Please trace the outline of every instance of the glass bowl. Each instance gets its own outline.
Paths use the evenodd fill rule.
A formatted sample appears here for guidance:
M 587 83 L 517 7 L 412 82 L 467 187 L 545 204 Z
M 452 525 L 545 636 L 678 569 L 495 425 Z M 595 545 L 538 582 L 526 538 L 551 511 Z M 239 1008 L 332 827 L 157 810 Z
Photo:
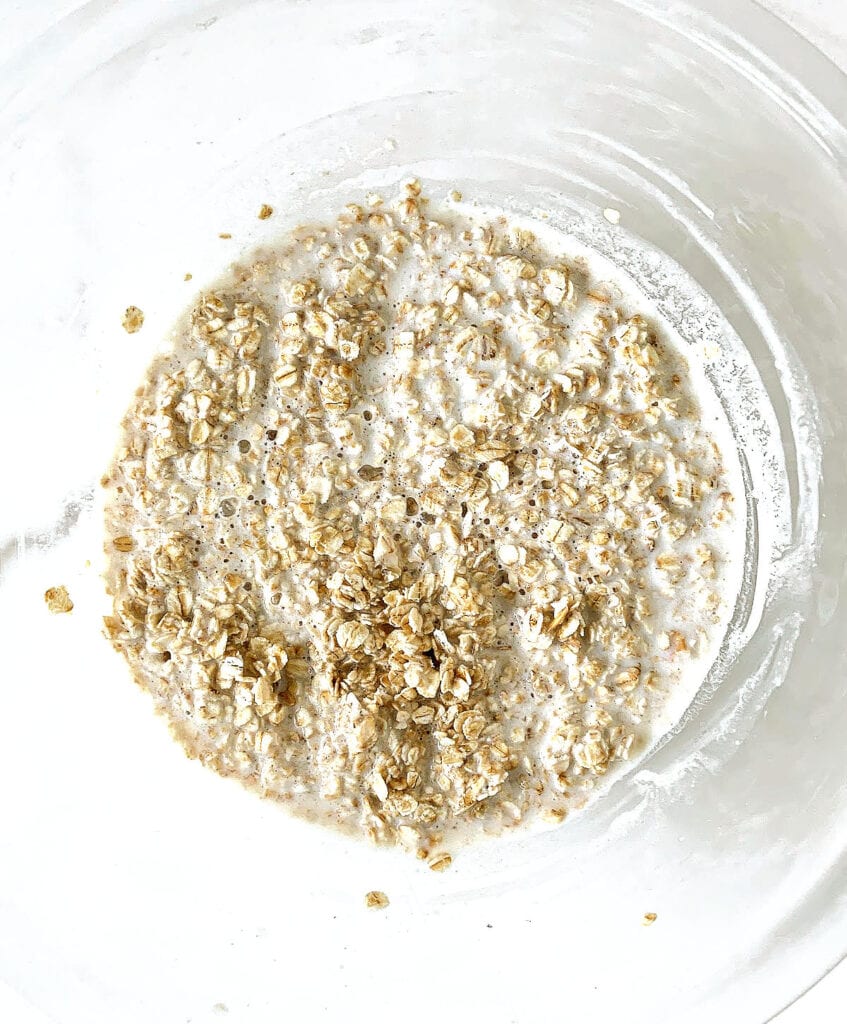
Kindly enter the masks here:
M 578 0 L 571 2 L 214 2 L 126 0 L 119 5 L 45 3 L 15 14 L 22 44 L 0 68 L 2 197 L 7 293 L 2 412 L 5 480 L 0 555 L 0 613 L 5 641 L 0 940 L 2 980 L 55 1020 L 69 1022 L 325 1019 L 395 1014 L 413 1022 L 442 1017 L 528 1022 L 571 1013 L 583 1020 L 766 1021 L 844 956 L 847 914 L 841 890 L 847 831 L 843 744 L 845 725 L 845 431 L 847 279 L 845 80 L 819 53 L 753 3 Z M 554 831 L 489 842 L 461 851 L 449 872 L 312 827 L 185 759 L 102 636 L 100 477 L 110 458 L 118 422 L 157 345 L 186 303 L 240 254 L 293 223 L 416 173 L 433 193 L 459 187 L 467 197 L 552 219 L 626 272 L 696 351 L 728 411 L 745 471 L 746 582 L 719 660 L 679 725 L 585 814 Z M 49 616 L 43 591 L 65 583 L 76 605 L 71 615 Z M 127 336 L 119 324 L 130 303 L 146 311 L 144 330 Z M 391 906 L 378 914 L 363 906 L 366 890 L 386 890 Z M 270 222 L 255 217 L 262 202 L 278 211 Z

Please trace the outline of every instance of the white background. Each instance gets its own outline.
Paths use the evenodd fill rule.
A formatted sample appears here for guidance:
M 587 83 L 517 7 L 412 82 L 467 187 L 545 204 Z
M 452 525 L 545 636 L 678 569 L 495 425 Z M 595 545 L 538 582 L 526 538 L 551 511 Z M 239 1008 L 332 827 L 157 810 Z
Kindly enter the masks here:
M 761 5 L 779 15 L 814 44 L 843 70 L 847 71 L 847 2 L 843 0 L 759 0 Z M 773 1024 L 817 1024 L 824 1021 L 844 1020 L 844 1007 L 847 1002 L 847 961 L 845 961 L 775 1020 Z
M 842 0 L 757 0 L 761 5 L 779 15 L 813 43 L 843 70 L 847 70 L 847 4 Z
M 780 16 L 811 41 L 843 70 L 847 70 L 847 0 L 758 0 L 762 5 Z M 847 1002 L 847 960 L 775 1020 L 774 1024 L 816 1024 L 820 1021 L 843 1020 L 843 1008 Z M 4 33 L 5 43 L 0 41 L 0 59 L 13 50 L 15 37 L 32 35 L 32 22 L 49 10 L 55 15 L 55 6 L 72 8 L 75 4 L 33 5 L 14 3 L 10 12 L 12 24 L 18 24 L 23 31 Z M 52 1024 L 49 1019 L 31 1007 L 0 982 L 0 1020 L 9 1024 Z

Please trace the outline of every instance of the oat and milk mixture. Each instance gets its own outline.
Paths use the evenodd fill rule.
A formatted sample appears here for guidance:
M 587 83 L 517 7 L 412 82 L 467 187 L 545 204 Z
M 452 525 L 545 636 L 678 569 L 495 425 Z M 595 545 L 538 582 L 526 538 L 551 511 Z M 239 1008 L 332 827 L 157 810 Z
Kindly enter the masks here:
M 370 195 L 326 226 L 299 229 L 199 297 L 168 352 L 156 359 L 124 422 L 120 447 L 107 479 L 108 579 L 115 606 L 106 629 L 191 755 L 314 818 L 427 852 L 451 836 L 561 820 L 650 741 L 675 690 L 698 682 L 731 611 L 732 490 L 719 448 L 706 428 L 685 360 L 636 310 L 623 307 L 583 261 L 559 257 L 525 226 L 450 203 L 437 215 L 412 181 L 397 200 Z

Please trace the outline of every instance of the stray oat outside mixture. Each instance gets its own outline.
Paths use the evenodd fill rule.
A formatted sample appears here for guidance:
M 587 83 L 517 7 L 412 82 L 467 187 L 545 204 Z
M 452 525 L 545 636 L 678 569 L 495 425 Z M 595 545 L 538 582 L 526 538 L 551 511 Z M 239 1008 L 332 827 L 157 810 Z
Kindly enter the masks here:
M 377 890 L 373 890 L 366 893 L 365 900 L 366 907 L 370 909 L 384 909 L 388 907 L 390 903 L 389 899 L 384 892 Z
M 559 257 L 525 225 L 468 207 L 433 210 L 414 180 L 393 203 L 375 195 L 345 208 L 335 223 L 298 229 L 240 266 L 196 302 L 167 351 L 155 360 L 127 415 L 107 486 L 108 584 L 114 606 L 105 628 L 190 755 L 313 818 L 430 856 L 445 840 L 564 820 L 661 730 L 663 709 L 720 638 L 734 597 L 727 585 L 735 524 L 724 454 L 706 426 L 685 359 L 652 325 L 595 279 L 589 261 Z M 436 856 L 429 866 L 441 871 L 451 860 Z
M 73 610 L 74 605 L 65 586 L 61 585 L 56 587 L 52 587 L 47 590 L 44 595 L 44 599 L 50 612 L 54 614 L 68 613 Z
M 135 306 L 128 306 L 121 321 L 125 331 L 130 334 L 137 333 L 143 325 L 144 319 L 144 315 L 142 310 Z

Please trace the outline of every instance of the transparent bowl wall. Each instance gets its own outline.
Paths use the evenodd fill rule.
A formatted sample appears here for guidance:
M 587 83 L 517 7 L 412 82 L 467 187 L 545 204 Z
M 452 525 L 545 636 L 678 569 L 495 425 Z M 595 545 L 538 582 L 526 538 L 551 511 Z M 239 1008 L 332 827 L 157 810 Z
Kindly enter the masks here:
M 844 78 L 818 53 L 752 3 L 571 2 L 151 3 L 128 0 L 119 5 L 35 5 L 26 18 L 32 39 L 0 65 L 0 180 L 4 244 L 3 467 L 0 549 L 4 738 L 0 746 L 0 978 L 58 1022 L 332 1019 L 388 1016 L 532 1022 L 573 1015 L 585 1021 L 766 1021 L 845 954 L 845 639 L 844 576 L 847 212 Z M 731 407 L 746 474 L 747 584 L 722 661 L 677 729 L 591 811 L 551 833 L 480 845 L 465 852 L 440 876 L 405 854 L 374 849 L 305 824 L 185 759 L 101 635 L 99 478 L 110 457 L 118 421 L 157 344 L 194 292 L 245 249 L 298 220 L 414 172 L 435 192 L 459 185 L 468 195 L 546 211 L 623 266 L 693 346 L 709 338 L 721 349 L 710 374 Z M 48 616 L 41 595 L 55 583 L 66 583 L 77 606 L 70 616 Z M 146 311 L 143 331 L 126 336 L 119 321 L 129 303 Z M 362 895 L 374 887 L 390 894 L 388 911 L 365 911 Z M 602 220 L 604 207 L 621 211 L 619 230 Z M 278 211 L 269 223 L 255 217 L 264 201 Z

